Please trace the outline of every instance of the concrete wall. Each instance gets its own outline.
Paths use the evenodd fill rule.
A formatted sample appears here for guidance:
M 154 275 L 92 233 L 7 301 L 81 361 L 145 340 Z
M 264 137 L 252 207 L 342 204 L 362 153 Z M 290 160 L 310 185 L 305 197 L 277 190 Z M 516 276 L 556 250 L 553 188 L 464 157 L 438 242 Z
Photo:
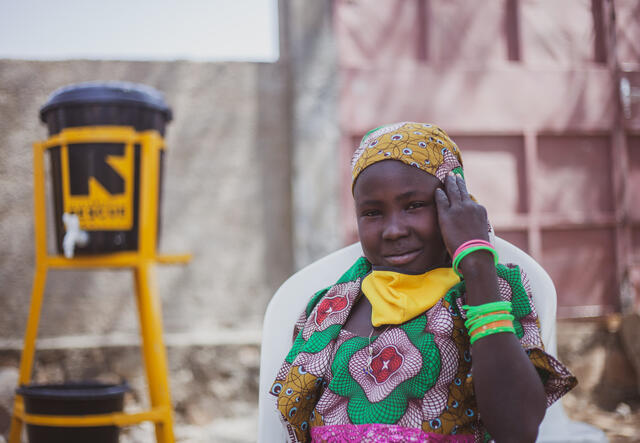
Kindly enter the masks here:
M 167 131 L 168 147 L 163 196 L 161 250 L 168 252 L 192 252 L 194 261 L 186 267 L 163 267 L 158 269 L 158 284 L 163 301 L 166 332 L 179 332 L 258 328 L 273 286 L 291 271 L 290 247 L 286 242 L 279 248 L 267 244 L 267 237 L 289 237 L 287 194 L 281 183 L 273 184 L 273 157 L 282 156 L 282 130 L 276 126 L 288 118 L 283 112 L 278 73 L 279 64 L 241 64 L 102 62 L 77 61 L 44 63 L 40 62 L 0 61 L 0 145 L 3 151 L 0 157 L 0 278 L 0 338 L 21 338 L 27 314 L 34 259 L 32 200 L 32 141 L 47 138 L 45 127 L 38 121 L 38 110 L 52 90 L 64 85 L 85 80 L 124 80 L 148 84 L 164 92 L 175 116 Z M 136 332 L 137 324 L 132 294 L 133 283 L 129 272 L 68 272 L 54 271 L 48 280 L 40 332 L 43 337 L 95 333 Z
M 339 82 L 337 64 L 337 51 L 333 26 L 333 2 L 328 0 L 318 1 L 293 0 L 288 2 L 289 14 L 289 45 L 286 51 L 291 56 L 290 63 L 293 79 L 293 165 L 294 257 L 296 266 L 301 267 L 337 249 L 345 243 L 337 198 L 339 194 L 339 151 L 338 98 Z
M 260 334 L 263 312 L 274 290 L 295 270 L 341 246 L 336 161 L 338 150 L 336 57 L 333 41 L 331 0 L 308 2 L 295 0 L 281 2 L 281 61 L 273 64 L 251 63 L 133 62 L 81 61 L 43 62 L 0 60 L 0 330 L 0 436 L 6 435 L 28 311 L 34 265 L 31 143 L 48 138 L 37 112 L 53 90 L 72 83 L 94 80 L 121 80 L 147 84 L 163 91 L 175 117 L 167 127 L 160 251 L 193 253 L 193 261 L 185 267 L 167 265 L 156 270 L 162 304 L 173 400 L 179 424 L 204 425 L 223 442 L 216 419 L 238 416 L 247 441 L 254 441 Z M 130 271 L 51 271 L 48 278 L 37 345 L 34 380 L 44 382 L 91 378 L 110 380 L 127 379 L 135 391 L 128 403 L 146 403 L 146 387 L 138 348 L 138 324 Z M 49 218 L 49 252 L 53 252 L 53 223 Z
M 53 90 L 66 84 L 91 80 L 123 80 L 148 84 L 164 92 L 175 116 L 168 128 L 162 211 L 161 250 L 165 252 L 191 252 L 194 260 L 186 267 L 167 266 L 156 269 L 171 370 L 171 383 L 179 422 L 198 424 L 237 413 L 231 403 L 242 410 L 255 411 L 261 318 L 272 292 L 292 272 L 290 170 L 281 166 L 290 160 L 289 132 L 283 122 L 289 121 L 281 64 L 234 63 L 162 63 L 86 61 L 36 62 L 1 60 L 0 65 L 0 299 L 0 436 L 7 431 L 13 389 L 16 385 L 19 356 L 28 312 L 34 264 L 31 142 L 47 138 L 45 127 L 38 120 L 38 110 Z M 144 402 L 146 387 L 137 343 L 139 330 L 130 271 L 51 271 L 48 277 L 37 346 L 34 380 L 54 382 L 87 378 L 128 379 L 136 392 L 132 402 Z M 238 362 L 243 366 L 241 372 L 229 369 Z

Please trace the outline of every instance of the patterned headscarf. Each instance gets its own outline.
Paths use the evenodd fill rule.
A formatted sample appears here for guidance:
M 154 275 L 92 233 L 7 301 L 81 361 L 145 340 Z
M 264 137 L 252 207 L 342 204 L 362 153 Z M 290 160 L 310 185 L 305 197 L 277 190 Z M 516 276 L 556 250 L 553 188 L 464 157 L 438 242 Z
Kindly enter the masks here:
M 359 174 L 369 166 L 380 161 L 389 160 L 398 160 L 406 164 L 417 167 L 442 181 L 450 171 L 463 175 L 461 153 L 457 146 L 442 129 L 430 124 L 411 122 L 400 122 L 379 127 L 365 134 L 352 159 L 352 189 Z
M 461 152 L 451 138 L 440 128 L 432 124 L 411 122 L 399 122 L 378 127 L 365 134 L 353 156 L 351 165 L 352 169 L 352 192 L 357 178 L 364 169 L 378 162 L 386 160 L 398 160 L 408 165 L 416 167 L 434 176 L 443 182 L 448 173 L 452 171 L 464 177 Z M 495 235 L 490 222 L 488 228 L 490 242 L 494 241 Z M 471 200 L 478 202 L 474 196 L 470 195 Z

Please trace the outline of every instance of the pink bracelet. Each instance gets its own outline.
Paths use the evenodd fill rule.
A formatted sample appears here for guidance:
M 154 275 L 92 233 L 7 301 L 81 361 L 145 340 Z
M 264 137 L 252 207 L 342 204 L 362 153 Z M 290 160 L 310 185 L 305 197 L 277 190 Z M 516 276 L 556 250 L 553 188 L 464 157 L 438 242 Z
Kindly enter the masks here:
M 481 246 L 487 246 L 493 249 L 495 249 L 493 245 L 490 243 L 484 240 L 478 239 L 473 239 L 464 243 L 457 248 L 453 255 L 452 260 L 455 260 L 455 257 L 464 250 L 470 247 L 483 245 Z

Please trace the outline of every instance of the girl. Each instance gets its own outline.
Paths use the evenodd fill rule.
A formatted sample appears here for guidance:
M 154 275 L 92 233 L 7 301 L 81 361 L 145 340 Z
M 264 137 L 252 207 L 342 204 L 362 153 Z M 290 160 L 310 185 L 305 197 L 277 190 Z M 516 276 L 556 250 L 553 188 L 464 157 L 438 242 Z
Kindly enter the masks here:
M 576 380 L 562 364 L 544 351 L 527 280 L 517 265 L 499 263 L 496 251 L 489 242 L 489 226 L 485 209 L 468 194 L 464 180 L 460 150 L 444 131 L 430 124 L 405 122 L 379 127 L 365 135 L 352 160 L 352 185 L 359 235 L 364 254 L 334 285 L 315 294 L 295 326 L 295 341 L 271 389 L 292 441 L 465 441 L 534 442 L 546 408 L 576 385 Z

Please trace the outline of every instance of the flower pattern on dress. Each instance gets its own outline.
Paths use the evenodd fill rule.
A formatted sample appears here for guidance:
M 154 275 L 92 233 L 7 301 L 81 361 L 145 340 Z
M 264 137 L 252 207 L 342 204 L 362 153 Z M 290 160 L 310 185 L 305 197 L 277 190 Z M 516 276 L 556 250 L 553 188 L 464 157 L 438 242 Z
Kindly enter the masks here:
M 366 372 L 369 353 L 368 344 L 353 355 L 349 363 L 349 373 L 362 389 L 370 402 L 379 402 L 391 393 L 401 383 L 417 375 L 422 367 L 422 355 L 419 350 L 411 341 L 404 330 L 397 328 L 385 332 L 371 343 L 374 357 L 371 366 L 373 373 Z
M 333 343 L 316 353 L 301 352 L 296 359 L 295 364 L 302 366 L 309 372 L 321 378 L 326 372 L 326 368 L 331 364 L 335 346 Z
M 323 416 L 325 422 L 329 424 L 350 423 L 348 411 L 347 410 L 349 399 L 336 394 L 329 389 L 326 389 L 324 393 L 319 400 L 316 406 L 316 411 Z
M 422 399 L 412 399 L 408 401 L 407 408 L 405 413 L 400 419 L 397 423 L 400 426 L 411 428 L 420 428 L 423 421 L 422 404 Z
M 365 374 L 368 358 L 369 338 L 356 336 L 342 327 L 361 293 L 360 286 L 362 279 L 371 268 L 366 259 L 360 258 L 334 286 L 316 293 L 296 324 L 294 343 L 281 368 L 271 389 L 288 430 L 289 436 L 293 441 L 310 441 L 313 429 L 334 431 L 341 425 L 355 426 L 356 431 L 366 424 L 378 422 L 382 440 L 405 428 L 430 434 L 442 434 L 483 441 L 485 429 L 479 417 L 473 384 L 471 347 L 464 323 L 466 316 L 462 306 L 465 300 L 465 281 L 460 282 L 450 289 L 444 297 L 425 313 L 401 325 L 392 327 L 371 341 L 373 374 Z M 538 329 L 537 317 L 524 276 L 517 266 L 498 264 L 500 299 L 512 301 L 516 334 L 543 381 L 548 406 L 575 385 L 575 379 L 561 363 L 544 352 Z M 347 300 L 347 307 L 341 308 L 340 296 Z M 334 301 L 322 304 L 326 298 Z M 318 314 L 322 320 L 317 325 Z
M 382 384 L 402 366 L 404 358 L 398 351 L 394 345 L 388 345 L 380 351 L 377 355 L 372 358 L 371 371 L 367 374 L 373 377 L 378 384 Z
M 330 315 L 339 313 L 345 310 L 348 306 L 348 301 L 346 297 L 338 295 L 333 297 L 328 297 L 322 300 L 315 312 L 315 320 L 316 326 L 320 327 L 326 318 Z
M 426 331 L 431 332 L 434 336 L 434 341 L 440 353 L 442 364 L 440 372 L 435 384 L 425 395 L 422 403 L 424 418 L 426 420 L 434 419 L 441 415 L 446 405 L 450 390 L 449 386 L 453 381 L 458 365 L 458 349 L 452 337 L 453 329 L 453 320 L 448 308 L 442 299 L 426 312 L 427 320 Z
M 338 331 L 346 320 L 355 301 L 359 293 L 359 281 L 351 281 L 338 284 L 328 293 L 323 297 L 307 317 L 302 329 L 303 337 L 305 341 L 317 332 L 329 329 L 334 329 L 339 326 Z
M 351 422 L 356 424 L 365 423 L 396 423 L 405 413 L 410 399 L 420 399 L 435 382 L 440 371 L 440 355 L 434 344 L 433 334 L 425 333 L 426 316 L 422 315 L 381 335 L 375 343 L 380 350 L 394 343 L 405 358 L 402 371 L 398 371 L 384 383 L 378 384 L 373 377 L 364 373 L 368 353 L 367 348 L 369 344 L 368 338 L 354 336 L 337 349 L 332 367 L 333 377 L 328 389 L 348 399 L 347 411 Z

